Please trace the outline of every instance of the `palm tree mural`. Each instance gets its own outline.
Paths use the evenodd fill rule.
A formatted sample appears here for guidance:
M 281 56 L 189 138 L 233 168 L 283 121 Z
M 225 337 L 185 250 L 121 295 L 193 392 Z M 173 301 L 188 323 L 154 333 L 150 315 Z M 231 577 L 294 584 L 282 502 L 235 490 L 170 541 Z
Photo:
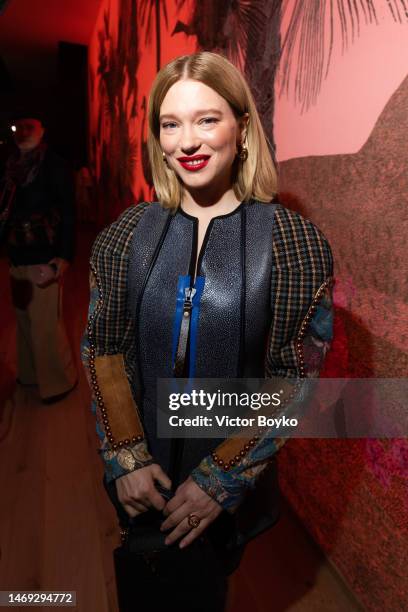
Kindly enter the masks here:
M 245 75 L 255 96 L 263 125 L 270 138 L 270 147 L 273 154 L 275 150 L 273 135 L 274 89 L 275 76 L 279 60 L 280 46 L 280 0 L 225 0 L 218 2 L 211 0 L 196 0 L 190 21 L 186 23 L 178 21 L 172 35 L 182 32 L 188 35 L 194 35 L 197 39 L 197 49 L 213 51 L 223 54 L 235 64 Z M 182 9 L 188 0 L 176 0 L 177 8 Z
M 166 0 L 139 0 L 140 18 L 141 27 L 145 30 L 145 44 L 151 45 L 153 29 L 155 33 L 156 65 L 156 73 L 161 69 L 161 28 L 162 14 L 165 26 L 168 27 L 168 17 L 166 4 Z M 140 138 L 141 158 L 143 175 L 146 183 L 149 196 L 153 196 L 153 182 L 147 148 L 147 140 L 145 134 L 147 107 L 146 97 L 144 95 L 141 107 L 143 114 L 140 132 Z M 144 200 L 144 188 L 141 191 Z
M 153 183 L 152 172 L 150 164 L 148 150 L 147 141 L 145 137 L 146 132 L 147 116 L 147 101 L 146 96 L 143 96 L 141 108 L 143 114 L 141 123 L 140 132 L 141 154 L 141 158 L 142 168 L 144 179 L 150 191 L 153 189 Z
M 166 27 L 168 26 L 168 17 L 167 13 L 166 0 L 139 0 L 140 7 L 141 23 L 146 33 L 145 42 L 150 45 L 151 43 L 153 27 L 153 19 L 155 24 L 156 54 L 156 71 L 159 72 L 161 65 L 161 13 L 163 17 Z
M 243 71 L 247 60 L 247 48 L 257 41 L 266 17 L 266 7 L 268 3 L 263 0 L 225 0 L 221 2 L 214 2 L 214 0 L 196 0 L 191 19 L 189 23 L 177 22 L 173 34 L 180 32 L 197 37 L 197 49 L 213 51 L 221 53 L 227 57 L 239 68 Z M 177 10 L 181 10 L 188 0 L 176 0 Z
M 138 94 L 137 71 L 140 59 L 139 44 L 139 38 L 137 24 L 137 0 L 122 0 L 122 6 L 124 5 L 125 10 L 119 12 L 119 25 L 117 49 L 119 56 L 118 67 L 123 69 L 128 82 L 126 102 L 131 102 L 130 118 L 135 117 L 137 113 L 136 106 Z
M 280 93 L 288 96 L 293 93 L 295 103 L 301 105 L 301 112 L 307 111 L 310 106 L 316 103 L 323 82 L 329 71 L 334 44 L 339 36 L 343 53 L 359 36 L 362 23 L 369 25 L 379 25 L 379 9 L 387 7 L 394 21 L 401 23 L 408 21 L 408 0 L 332 0 L 284 0 L 282 4 L 282 22 L 287 23 L 286 31 L 282 33 L 282 49 L 280 69 Z
M 180 32 L 197 37 L 197 49 L 205 49 L 223 53 L 244 72 L 254 94 L 264 127 L 271 140 L 270 145 L 274 152 L 273 133 L 274 94 L 275 77 L 279 77 L 279 92 L 288 96 L 293 95 L 295 103 L 300 104 L 302 113 L 315 104 L 323 82 L 329 71 L 335 37 L 340 37 L 343 52 L 359 37 L 362 23 L 373 25 L 379 24 L 378 9 L 386 7 L 394 20 L 400 23 L 408 22 L 408 0 L 225 0 L 218 2 L 211 0 L 196 0 L 189 23 L 177 22 L 173 34 Z M 176 0 L 179 10 L 185 5 L 187 0 Z
M 104 207 L 100 215 L 103 222 L 115 217 L 121 209 L 134 202 L 133 185 L 134 168 L 136 163 L 137 143 L 136 136 L 129 133 L 129 120 L 137 115 L 137 84 L 136 75 L 140 57 L 137 24 L 137 0 L 120 0 L 118 13 L 117 34 L 116 40 L 111 31 L 111 17 L 109 9 L 105 11 L 102 28 L 98 33 L 98 38 L 97 95 L 101 105 L 98 116 L 96 140 L 98 144 L 99 166 L 97 173 L 97 185 L 98 197 Z

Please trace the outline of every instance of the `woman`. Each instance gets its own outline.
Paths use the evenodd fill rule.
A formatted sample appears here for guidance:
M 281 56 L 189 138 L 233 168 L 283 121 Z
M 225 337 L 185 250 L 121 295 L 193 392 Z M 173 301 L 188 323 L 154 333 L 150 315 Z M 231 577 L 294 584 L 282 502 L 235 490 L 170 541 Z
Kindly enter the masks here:
M 171 588 L 171 564 L 151 567 L 155 578 L 143 609 L 157 609 L 163 602 L 180 610 L 224 610 L 227 574 L 235 568 L 247 540 L 277 521 L 276 485 L 263 491 L 270 497 L 255 499 L 263 477 L 274 466 L 274 455 L 284 440 L 267 436 L 265 432 L 242 432 L 240 439 L 172 441 L 156 437 L 157 378 L 179 377 L 216 378 L 258 377 L 294 379 L 317 376 L 331 339 L 332 313 L 331 309 L 332 259 L 329 245 L 319 230 L 310 222 L 281 206 L 276 199 L 276 174 L 251 93 L 242 76 L 232 64 L 217 54 L 203 52 L 173 60 L 156 75 L 149 102 L 149 153 L 158 202 L 131 206 L 96 239 L 91 258 L 91 299 L 87 339 L 82 353 L 93 391 L 108 492 L 116 503 L 122 525 L 161 511 L 166 546 L 178 552 L 176 562 L 181 580 Z M 162 600 L 153 602 L 155 584 L 167 587 Z M 199 547 L 210 540 L 213 565 Z M 187 555 L 194 545 L 196 552 L 193 573 Z

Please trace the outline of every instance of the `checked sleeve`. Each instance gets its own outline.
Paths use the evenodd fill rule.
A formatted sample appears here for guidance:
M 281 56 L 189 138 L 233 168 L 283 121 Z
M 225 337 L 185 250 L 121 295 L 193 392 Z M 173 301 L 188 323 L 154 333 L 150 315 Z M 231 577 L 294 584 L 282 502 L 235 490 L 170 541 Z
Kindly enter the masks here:
M 146 207 L 144 203 L 137 206 L 132 206 L 123 213 L 116 222 L 104 230 L 95 241 L 90 262 L 90 300 L 87 326 L 81 344 L 81 357 L 92 394 L 91 409 L 96 418 L 96 428 L 100 441 L 99 452 L 105 464 L 105 475 L 108 482 L 137 469 L 153 463 L 148 447 L 138 409 L 129 380 L 129 372 L 126 364 L 131 362 L 129 356 L 132 350 L 132 325 L 126 310 L 126 296 L 128 260 L 128 247 L 132 231 Z

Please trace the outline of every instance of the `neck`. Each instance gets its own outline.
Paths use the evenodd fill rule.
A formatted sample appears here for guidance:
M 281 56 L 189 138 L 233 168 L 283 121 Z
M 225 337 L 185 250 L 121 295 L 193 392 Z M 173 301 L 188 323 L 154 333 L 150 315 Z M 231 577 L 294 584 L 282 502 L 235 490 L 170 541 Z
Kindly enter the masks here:
M 38 142 L 34 145 L 30 145 L 26 146 L 22 145 L 17 145 L 18 148 L 20 152 L 20 155 L 24 156 L 25 155 L 30 153 L 36 149 L 41 145 L 41 142 Z
M 33 149 L 25 149 L 19 148 L 19 153 L 20 157 L 23 157 L 29 154 Z
M 231 186 L 227 188 L 219 190 L 215 189 L 211 190 L 206 189 L 205 193 L 201 190 L 185 190 L 181 204 L 182 209 L 189 214 L 196 216 L 202 213 L 209 214 L 213 216 L 230 213 L 238 206 L 240 202 L 237 198 Z

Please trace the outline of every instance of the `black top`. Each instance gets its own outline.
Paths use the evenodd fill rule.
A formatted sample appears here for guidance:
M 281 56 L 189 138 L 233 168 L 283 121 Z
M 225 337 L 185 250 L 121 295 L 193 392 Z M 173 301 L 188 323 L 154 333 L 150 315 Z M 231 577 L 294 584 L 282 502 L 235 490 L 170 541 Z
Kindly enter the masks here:
M 198 292 L 194 295 L 187 355 L 184 363 L 186 378 L 264 378 L 265 349 L 271 322 L 271 272 L 273 255 L 272 240 L 276 204 L 243 203 L 230 213 L 214 217 L 208 226 L 199 255 L 195 283 Z M 175 215 L 171 215 L 157 203 L 152 203 L 144 214 L 133 233 L 129 254 L 128 281 L 128 303 L 131 319 L 137 322 L 134 332 L 138 352 L 132 383 L 153 455 L 165 471 L 169 472 L 171 441 L 157 436 L 157 379 L 173 377 L 174 352 L 182 320 L 180 295 L 184 295 L 184 287 L 192 286 L 197 251 L 198 219 L 179 209 Z M 192 438 L 184 442 L 181 480 L 188 476 L 191 471 L 222 439 Z
M 74 184 L 73 177 L 65 161 L 51 150 L 47 149 L 43 161 L 36 177 L 29 185 L 16 187 L 15 197 L 2 241 L 4 241 L 7 255 L 13 265 L 28 265 L 46 263 L 55 256 L 71 261 L 74 253 Z

